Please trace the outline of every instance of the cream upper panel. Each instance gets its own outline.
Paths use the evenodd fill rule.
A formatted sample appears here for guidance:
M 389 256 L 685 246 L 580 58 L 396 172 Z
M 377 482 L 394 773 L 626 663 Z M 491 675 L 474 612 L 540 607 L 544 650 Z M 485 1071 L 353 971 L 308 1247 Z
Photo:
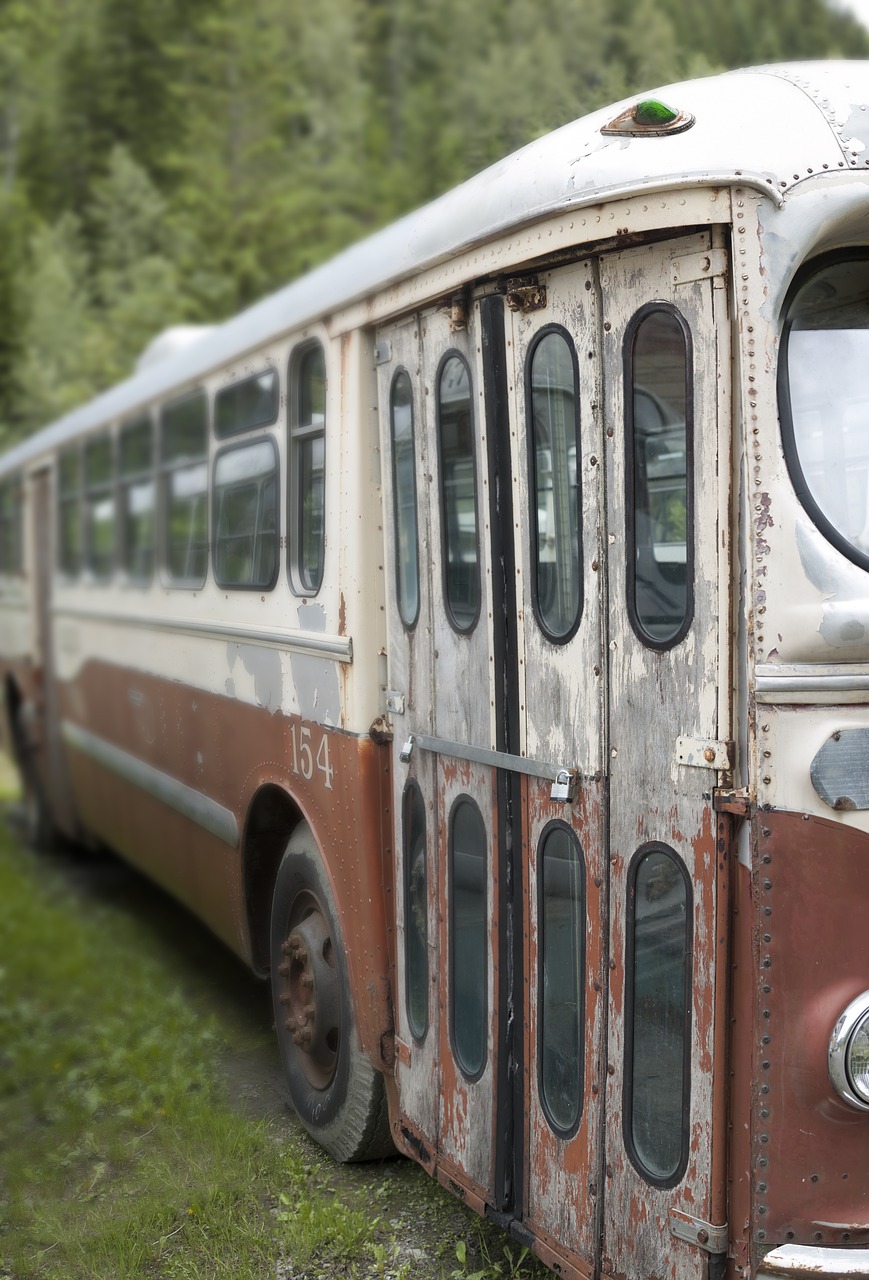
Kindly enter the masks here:
M 762 698 L 791 701 L 790 694 L 811 696 L 811 680 L 799 691 L 800 668 L 806 665 L 833 675 L 837 666 L 869 663 L 869 572 L 855 563 L 825 536 L 798 497 L 786 458 L 780 423 L 777 382 L 785 304 L 788 291 L 803 264 L 829 252 L 852 246 L 856 252 L 869 246 L 869 175 L 841 174 L 841 181 L 810 181 L 778 210 L 744 191 L 734 229 L 735 297 L 739 338 L 739 364 L 735 372 L 742 417 L 742 465 L 745 478 L 747 538 L 747 613 Z M 860 692 L 821 681 L 813 696 Z

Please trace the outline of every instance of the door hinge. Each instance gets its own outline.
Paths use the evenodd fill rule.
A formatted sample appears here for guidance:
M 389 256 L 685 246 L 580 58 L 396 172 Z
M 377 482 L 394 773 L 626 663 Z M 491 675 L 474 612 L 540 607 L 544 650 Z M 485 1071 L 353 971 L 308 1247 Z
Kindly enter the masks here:
M 679 1239 L 698 1246 L 712 1254 L 726 1253 L 728 1241 L 728 1224 L 713 1224 L 676 1210 L 670 1210 L 669 1221 L 671 1233 Z
M 731 741 L 679 736 L 676 743 L 676 757 L 677 763 L 688 766 L 724 771 L 728 771 L 733 768 L 732 759 L 733 744 Z
M 542 309 L 547 306 L 547 293 L 546 286 L 540 284 L 535 280 L 523 280 L 507 280 L 505 288 L 505 299 L 507 307 L 514 312 L 526 313 Z
M 392 343 L 388 340 L 383 340 L 376 343 L 374 349 L 374 364 L 377 366 L 392 362 Z
M 727 255 L 723 248 L 702 251 L 671 260 L 672 283 L 676 285 L 685 284 L 704 279 L 710 279 L 724 274 L 727 268 Z

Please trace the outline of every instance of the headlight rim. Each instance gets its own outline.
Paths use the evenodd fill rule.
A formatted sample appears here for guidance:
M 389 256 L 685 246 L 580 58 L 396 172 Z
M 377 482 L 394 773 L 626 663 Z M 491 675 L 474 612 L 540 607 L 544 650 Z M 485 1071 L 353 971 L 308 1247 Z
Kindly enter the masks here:
M 836 1091 L 847 1103 L 863 1112 L 869 1112 L 869 1099 L 860 1095 L 853 1086 L 848 1068 L 849 1048 L 854 1035 L 858 1029 L 869 1017 L 869 991 L 864 991 L 847 1005 L 838 1018 L 831 1035 L 828 1053 L 829 1077 Z

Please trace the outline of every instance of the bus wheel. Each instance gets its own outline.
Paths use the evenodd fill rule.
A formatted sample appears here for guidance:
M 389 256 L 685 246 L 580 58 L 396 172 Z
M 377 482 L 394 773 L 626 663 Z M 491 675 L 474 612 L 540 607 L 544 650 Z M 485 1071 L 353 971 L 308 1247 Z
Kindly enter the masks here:
M 25 725 L 20 710 L 13 722 L 13 747 L 21 784 L 26 839 L 33 849 L 43 852 L 54 849 L 57 839 L 57 833 L 35 764 Z
M 270 945 L 272 994 L 277 1036 L 291 1100 L 304 1127 L 336 1159 L 343 1162 L 378 1158 L 393 1153 L 383 1080 L 358 1046 L 344 953 L 330 886 L 315 842 L 307 825 L 295 830 L 280 864 L 273 895 Z

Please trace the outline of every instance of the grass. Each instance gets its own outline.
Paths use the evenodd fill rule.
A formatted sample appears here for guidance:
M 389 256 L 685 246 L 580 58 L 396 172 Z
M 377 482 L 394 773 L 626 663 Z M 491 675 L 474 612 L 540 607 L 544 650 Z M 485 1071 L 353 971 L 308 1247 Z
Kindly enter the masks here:
M 158 1280 L 330 1280 L 338 1275 L 360 1280 L 489 1280 L 550 1275 L 511 1244 L 507 1236 L 475 1218 L 407 1160 L 370 1167 L 336 1167 L 289 1118 L 254 1120 L 230 1103 L 223 1064 L 243 1041 L 259 1034 L 249 1021 L 239 1026 L 238 1010 L 250 1004 L 250 983 L 235 1006 L 227 1006 L 215 994 L 245 972 L 203 932 L 186 964 L 179 964 L 178 929 L 195 935 L 197 924 L 131 872 L 122 891 L 94 892 L 90 878 L 70 852 L 47 858 L 28 852 L 4 826 L 0 812 L 0 1279 L 5 1280 L 121 1280 L 148 1276 Z

